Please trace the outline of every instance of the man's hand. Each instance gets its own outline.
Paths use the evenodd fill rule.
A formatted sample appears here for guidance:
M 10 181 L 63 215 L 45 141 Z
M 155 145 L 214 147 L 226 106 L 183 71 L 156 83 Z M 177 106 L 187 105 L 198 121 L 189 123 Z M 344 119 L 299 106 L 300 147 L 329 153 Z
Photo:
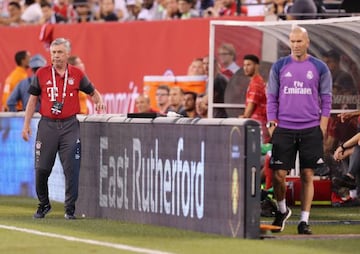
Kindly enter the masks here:
M 28 127 L 24 127 L 22 131 L 22 137 L 25 141 L 29 141 L 29 139 L 32 134 L 31 129 Z

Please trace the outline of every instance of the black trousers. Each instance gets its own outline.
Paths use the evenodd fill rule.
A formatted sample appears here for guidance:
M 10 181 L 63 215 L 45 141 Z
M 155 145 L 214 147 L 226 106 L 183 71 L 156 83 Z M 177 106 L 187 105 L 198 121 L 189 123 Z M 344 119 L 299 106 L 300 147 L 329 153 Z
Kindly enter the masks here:
M 81 145 L 80 140 L 80 125 L 75 115 L 63 120 L 58 120 L 42 117 L 39 122 L 35 147 L 35 158 L 36 180 L 36 192 L 41 205 L 49 204 L 48 180 L 55 162 L 56 154 L 59 153 L 60 160 L 62 165 L 65 177 L 65 211 L 69 213 L 74 213 L 75 209 L 75 203 L 78 197 L 79 176 L 80 168 Z

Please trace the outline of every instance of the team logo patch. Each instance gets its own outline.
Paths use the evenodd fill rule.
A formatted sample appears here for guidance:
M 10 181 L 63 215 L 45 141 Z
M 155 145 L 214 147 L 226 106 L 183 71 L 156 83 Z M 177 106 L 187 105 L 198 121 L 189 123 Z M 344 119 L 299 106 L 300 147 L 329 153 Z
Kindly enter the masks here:
M 41 149 L 42 143 L 41 141 L 36 141 L 35 147 L 37 150 Z
M 314 75 L 313 75 L 312 71 L 308 71 L 306 76 L 308 80 L 309 78 L 309 80 L 313 79 Z
M 75 83 L 73 78 L 69 78 L 68 81 L 69 86 L 70 85 L 74 85 L 74 83 Z

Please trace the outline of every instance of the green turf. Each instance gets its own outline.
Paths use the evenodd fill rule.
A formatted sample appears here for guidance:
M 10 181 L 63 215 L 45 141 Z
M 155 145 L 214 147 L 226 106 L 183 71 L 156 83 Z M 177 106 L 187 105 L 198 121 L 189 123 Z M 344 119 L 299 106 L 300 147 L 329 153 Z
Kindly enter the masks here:
M 59 203 L 53 203 L 53 211 L 43 220 L 32 220 L 32 215 L 36 209 L 37 201 L 33 199 L 14 197 L 0 197 L 0 224 L 30 229 L 76 237 L 146 248 L 174 253 L 227 253 L 289 253 L 293 254 L 310 252 L 318 254 L 327 253 L 359 253 L 360 239 L 322 240 L 256 240 L 236 239 L 220 236 L 174 229 L 170 228 L 136 224 L 110 220 L 85 218 L 74 221 L 66 221 L 63 217 L 63 205 Z M 68 241 L 7 230 L 0 228 L 0 253 L 24 253 L 28 254 L 49 253 L 59 254 L 67 253 L 71 254 L 94 253 L 106 254 L 117 253 L 133 253 L 106 247 Z M 348 224 L 346 220 L 352 222 L 360 221 L 360 207 L 347 208 L 313 207 L 311 215 L 312 227 L 315 234 L 360 234 L 360 224 Z M 289 224 L 280 235 L 296 234 L 296 225 L 299 215 L 299 207 L 292 207 L 293 213 Z M 345 221 L 345 223 L 322 224 L 318 221 Z M 260 218 L 265 221 L 272 218 Z

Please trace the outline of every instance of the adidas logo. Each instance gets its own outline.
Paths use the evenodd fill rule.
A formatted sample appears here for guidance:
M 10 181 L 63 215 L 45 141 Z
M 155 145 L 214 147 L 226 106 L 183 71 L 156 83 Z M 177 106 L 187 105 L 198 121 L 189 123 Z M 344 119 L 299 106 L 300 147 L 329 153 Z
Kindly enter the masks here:
M 323 159 L 321 158 L 319 159 L 318 160 L 316 163 L 318 164 L 322 164 L 325 163 Z
M 288 72 L 283 76 L 286 77 L 292 77 L 292 74 L 289 72 Z
M 49 79 L 46 83 L 46 85 L 52 85 L 52 81 L 50 80 Z

